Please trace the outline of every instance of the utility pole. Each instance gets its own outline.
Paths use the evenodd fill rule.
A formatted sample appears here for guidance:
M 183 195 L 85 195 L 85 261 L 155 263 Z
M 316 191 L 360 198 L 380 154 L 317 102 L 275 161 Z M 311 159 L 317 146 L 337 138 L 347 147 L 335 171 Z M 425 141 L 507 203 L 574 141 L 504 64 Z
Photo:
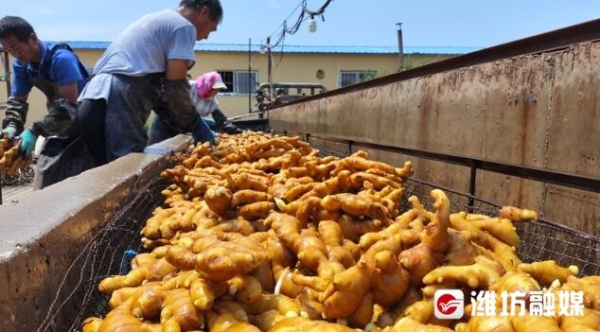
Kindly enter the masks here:
M 402 23 L 397 23 L 397 33 L 399 52 L 399 71 L 401 71 L 405 70 L 405 62 L 403 48 L 403 40 L 402 31 L 401 27 Z
M 10 71 L 9 54 L 7 51 L 5 51 L 0 48 L 0 52 L 2 57 L 2 62 L 3 66 L 4 76 L 1 80 L 6 82 L 6 87 L 7 97 L 9 97 L 11 93 Z
M 274 93 L 272 84 L 273 84 L 272 79 L 272 55 L 270 41 L 270 37 L 267 37 L 266 43 L 267 51 L 267 55 L 268 61 L 267 66 L 268 74 L 269 94 L 269 101 L 273 100 Z
M 249 113 L 252 113 L 252 81 L 251 76 L 252 78 L 251 72 L 252 74 L 251 57 L 251 38 L 249 38 L 249 42 L 248 47 L 249 45 L 248 52 L 248 99 Z
M 0 78 L 0 81 L 4 81 L 6 84 L 6 94 L 7 98 L 9 98 L 11 94 L 10 68 L 9 57 L 9 53 L 0 47 L 0 52 L 1 62 L 3 66 L 3 77 Z M 2 187 L 1 178 L 0 181 L 0 205 L 4 204 L 3 203 L 2 196 Z

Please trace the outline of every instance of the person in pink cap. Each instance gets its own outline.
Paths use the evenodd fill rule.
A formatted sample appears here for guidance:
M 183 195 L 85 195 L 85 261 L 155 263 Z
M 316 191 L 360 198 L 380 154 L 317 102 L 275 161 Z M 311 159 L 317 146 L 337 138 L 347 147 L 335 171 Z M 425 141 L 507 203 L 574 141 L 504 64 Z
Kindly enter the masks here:
M 216 125 L 217 130 L 221 130 L 229 134 L 240 134 L 242 130 L 229 121 L 220 109 L 215 96 L 221 91 L 227 90 L 227 86 L 224 83 L 220 74 L 215 71 L 212 71 L 201 75 L 194 80 L 189 81 L 191 87 L 190 91 L 192 102 L 197 113 L 203 118 L 212 115 Z M 160 117 L 156 115 L 152 121 L 149 130 L 149 144 L 153 144 L 174 136 L 178 133 L 171 129 L 164 123 Z

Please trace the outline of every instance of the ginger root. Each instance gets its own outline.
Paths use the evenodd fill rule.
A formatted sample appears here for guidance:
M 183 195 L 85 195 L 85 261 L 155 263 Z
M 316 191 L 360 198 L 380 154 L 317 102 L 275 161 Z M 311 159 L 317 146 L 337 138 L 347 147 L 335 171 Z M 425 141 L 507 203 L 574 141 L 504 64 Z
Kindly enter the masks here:
M 483 256 L 477 256 L 475 259 L 475 264 L 464 266 L 445 266 L 439 267 L 428 273 L 423 279 L 423 283 L 428 285 L 436 283 L 441 283 L 447 280 L 457 281 L 470 287 L 475 289 L 480 288 L 487 288 L 504 274 L 504 269 L 500 264 Z
M 306 318 L 302 317 L 295 317 L 291 318 L 285 319 L 276 323 L 272 328 L 267 331 L 272 332 L 304 332 L 309 331 L 332 332 L 355 332 L 355 330 L 346 326 L 340 324 L 325 322 L 327 321 L 310 320 Z
M 535 262 L 530 264 L 524 263 L 518 265 L 517 269 L 531 275 L 540 282 L 545 285 L 550 285 L 554 280 L 558 280 L 562 283 L 566 283 L 568 276 L 575 276 L 580 272 L 577 266 L 572 265 L 568 267 L 562 267 L 552 260 L 547 260 L 549 261 Z

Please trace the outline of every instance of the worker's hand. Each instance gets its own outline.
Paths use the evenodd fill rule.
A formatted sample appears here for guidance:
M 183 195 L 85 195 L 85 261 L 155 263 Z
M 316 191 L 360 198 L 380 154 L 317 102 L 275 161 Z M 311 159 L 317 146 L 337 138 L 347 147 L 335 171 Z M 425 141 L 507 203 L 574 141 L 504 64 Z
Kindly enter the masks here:
M 16 132 L 17 132 L 16 128 L 12 126 L 7 126 L 7 127 L 3 129 L 1 133 L 0 138 L 5 136 L 9 138 L 7 139 L 12 139 L 16 136 Z
M 218 141 L 216 137 L 217 136 L 216 134 L 210 127 L 205 119 L 202 119 L 202 120 L 209 129 L 209 141 L 211 148 L 212 149 L 214 150 L 216 145 L 218 144 Z
M 197 123 L 195 127 L 194 127 L 192 131 L 192 135 L 194 139 L 194 143 L 201 143 L 209 141 L 212 145 L 216 145 L 216 138 L 214 134 L 210 129 L 208 125 L 203 121 L 201 117 L 198 117 Z
M 212 149 L 215 150 L 215 147 L 218 143 L 218 139 L 216 138 L 216 134 L 215 132 L 211 130 L 210 133 L 211 138 L 210 139 L 209 141 Z
M 242 130 L 238 127 L 229 121 L 227 120 L 223 122 L 221 126 L 223 131 L 231 135 L 238 134 L 242 133 Z
M 20 138 L 22 141 L 20 149 L 20 153 L 24 158 L 30 157 L 35 147 L 35 146 L 37 139 L 37 135 L 30 130 L 28 129 L 23 132 L 20 136 Z

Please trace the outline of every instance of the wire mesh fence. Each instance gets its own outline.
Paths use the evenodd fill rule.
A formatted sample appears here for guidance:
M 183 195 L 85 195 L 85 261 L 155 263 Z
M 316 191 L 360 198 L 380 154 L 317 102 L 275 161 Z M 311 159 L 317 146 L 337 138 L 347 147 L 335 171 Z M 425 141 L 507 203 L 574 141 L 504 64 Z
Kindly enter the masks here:
M 554 260 L 562 266 L 575 265 L 579 267 L 581 275 L 600 275 L 600 239 L 591 236 L 579 231 L 571 229 L 551 221 L 541 219 L 535 222 L 516 222 L 515 226 L 520 239 L 520 244 L 516 251 L 524 262 L 531 262 L 547 260 Z M 429 196 L 430 191 L 436 188 L 442 189 L 447 194 L 452 205 L 452 212 L 465 211 L 471 213 L 478 213 L 497 217 L 502 206 L 495 203 L 486 201 L 471 195 L 410 178 L 405 184 L 405 189 L 403 197 L 403 210 L 410 209 L 410 203 L 406 200 L 413 195 L 417 196 L 422 203 L 430 209 L 433 209 L 431 200 Z M 331 155 L 339 157 L 348 156 L 352 152 L 350 146 L 342 142 L 313 137 L 309 137 L 309 142 L 322 156 Z
M 104 228 L 98 231 L 88 244 L 74 260 L 58 288 L 54 301 L 45 319 L 39 327 L 37 332 L 56 331 L 80 331 L 82 322 L 88 317 L 94 316 L 99 317 L 107 314 L 109 297 L 99 292 L 98 287 L 99 282 L 108 276 L 123 273 L 129 266 L 131 254 L 141 250 L 141 242 L 140 231 L 155 208 L 161 204 L 163 200 L 161 192 L 167 185 L 165 181 L 158 177 L 151 180 L 141 188 L 131 191 L 121 208 L 113 215 Z
M 559 264 L 563 266 L 575 265 L 579 267 L 581 276 L 600 274 L 600 240 L 581 232 L 573 230 L 550 221 L 541 219 L 534 222 L 514 222 L 520 241 L 517 251 L 520 258 L 525 262 L 531 262 L 547 260 L 554 260 Z M 453 212 L 465 211 L 493 216 L 498 216 L 501 209 L 500 205 L 485 201 L 473 196 L 446 188 L 440 188 L 447 194 L 451 202 Z M 433 201 L 429 196 L 430 191 L 439 187 L 431 184 L 413 179 L 409 179 L 405 184 L 405 190 L 403 198 L 403 210 L 410 209 L 410 203 L 406 200 L 413 195 L 417 196 L 422 203 L 430 209 L 433 209 Z

